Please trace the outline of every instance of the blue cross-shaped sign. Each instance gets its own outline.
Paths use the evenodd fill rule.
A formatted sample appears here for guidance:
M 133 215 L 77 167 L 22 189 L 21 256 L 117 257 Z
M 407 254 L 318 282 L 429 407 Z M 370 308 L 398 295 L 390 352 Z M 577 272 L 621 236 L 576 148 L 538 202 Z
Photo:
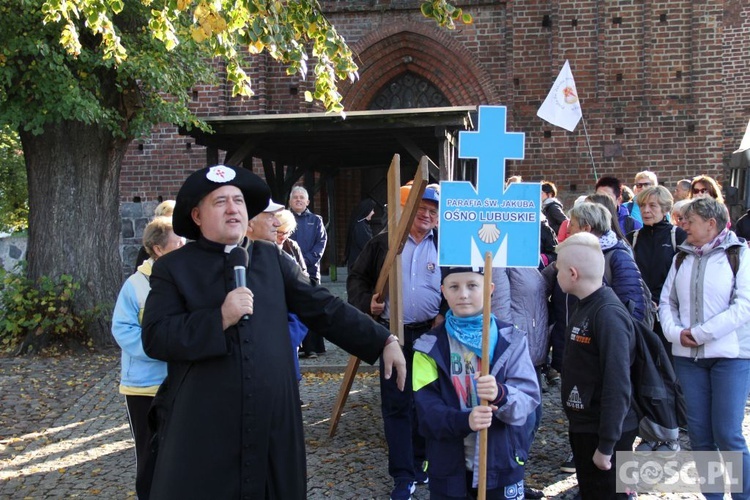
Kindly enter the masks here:
M 493 267 L 537 267 L 539 263 L 540 239 L 540 205 L 541 187 L 539 183 L 514 183 L 505 188 L 505 159 L 524 159 L 525 134 L 506 131 L 506 106 L 479 106 L 478 130 L 459 132 L 459 158 L 477 158 L 477 188 L 467 181 L 441 181 L 439 260 L 440 266 L 484 266 L 484 253 L 490 251 L 493 256 Z

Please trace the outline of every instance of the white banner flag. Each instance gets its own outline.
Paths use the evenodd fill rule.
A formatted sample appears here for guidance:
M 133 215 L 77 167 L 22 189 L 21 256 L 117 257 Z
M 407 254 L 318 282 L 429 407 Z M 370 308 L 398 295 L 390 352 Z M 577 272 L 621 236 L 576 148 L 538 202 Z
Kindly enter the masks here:
M 564 65 L 553 85 L 548 95 L 538 110 L 536 115 L 552 124 L 573 132 L 582 117 L 582 112 L 579 101 L 574 79 L 567 59 Z

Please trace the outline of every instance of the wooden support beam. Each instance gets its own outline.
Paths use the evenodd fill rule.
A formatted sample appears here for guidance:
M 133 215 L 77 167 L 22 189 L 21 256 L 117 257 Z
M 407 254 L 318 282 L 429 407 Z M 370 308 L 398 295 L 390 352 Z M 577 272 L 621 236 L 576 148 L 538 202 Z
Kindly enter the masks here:
M 421 163 L 426 158 L 430 176 L 434 179 L 441 179 L 441 173 L 440 169 L 418 146 L 409 136 L 402 134 L 394 134 L 394 138 L 406 149 L 413 158 Z
M 389 220 L 394 220 L 399 222 L 397 229 L 389 224 L 388 231 L 388 252 L 375 287 L 375 293 L 379 295 L 379 303 L 384 302 L 386 298 L 385 289 L 385 284 L 382 280 L 387 280 L 388 285 L 389 309 L 389 325 L 391 333 L 398 337 L 400 346 L 404 344 L 403 325 L 403 304 L 401 291 L 402 279 L 402 266 L 401 259 L 397 258 L 399 254 L 401 222 L 403 219 L 402 214 L 400 190 L 401 171 L 400 166 L 400 155 L 395 155 L 387 175 L 387 203 L 389 215 Z M 408 232 L 403 236 L 408 237 Z
M 225 165 L 235 166 L 239 166 L 251 153 L 256 147 L 258 143 L 258 139 L 250 139 L 241 144 L 239 148 L 230 154 L 230 152 L 227 152 L 227 156 L 225 158 Z
M 273 188 L 276 184 L 276 177 L 274 171 L 273 165 L 273 161 L 263 157 L 262 162 L 266 182 L 272 189 L 272 195 L 273 193 Z
M 206 161 L 208 166 L 217 165 L 219 162 L 219 154 L 218 149 L 214 146 L 210 146 L 206 148 Z

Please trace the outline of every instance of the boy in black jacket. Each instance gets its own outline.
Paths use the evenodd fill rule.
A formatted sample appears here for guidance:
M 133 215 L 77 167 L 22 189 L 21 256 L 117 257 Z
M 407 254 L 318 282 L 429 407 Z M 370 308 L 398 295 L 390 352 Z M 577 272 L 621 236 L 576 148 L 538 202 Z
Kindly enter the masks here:
M 593 499 L 627 498 L 627 494 L 615 494 L 616 473 L 614 451 L 631 451 L 637 433 L 638 421 L 631 403 L 630 369 L 635 347 L 633 326 L 627 310 L 612 290 L 602 284 L 604 258 L 597 238 L 589 233 L 578 233 L 568 238 L 558 247 L 557 278 L 562 290 L 579 298 L 578 305 L 571 317 L 566 333 L 561 394 L 563 407 L 569 420 L 569 436 L 582 500 Z

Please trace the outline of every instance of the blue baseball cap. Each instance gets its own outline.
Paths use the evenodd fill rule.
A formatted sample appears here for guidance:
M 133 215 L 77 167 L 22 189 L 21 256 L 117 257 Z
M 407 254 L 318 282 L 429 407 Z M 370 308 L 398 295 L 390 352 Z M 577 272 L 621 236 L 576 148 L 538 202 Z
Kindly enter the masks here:
M 427 187 L 429 188 L 426 188 L 422 198 L 424 200 L 432 201 L 439 205 L 439 194 L 437 190 L 433 188 Z

